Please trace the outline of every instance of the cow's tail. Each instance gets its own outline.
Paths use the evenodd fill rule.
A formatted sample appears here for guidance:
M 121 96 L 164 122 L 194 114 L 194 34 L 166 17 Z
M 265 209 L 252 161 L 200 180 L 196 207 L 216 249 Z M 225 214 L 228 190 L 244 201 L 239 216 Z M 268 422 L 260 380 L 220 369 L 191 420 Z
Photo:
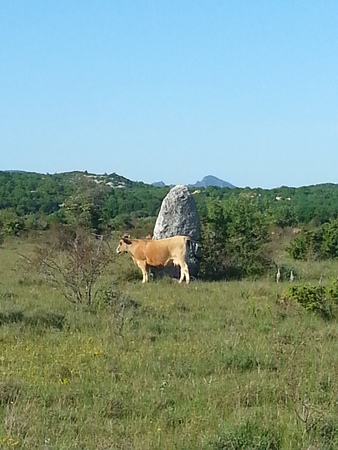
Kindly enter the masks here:
M 188 236 L 183 237 L 185 238 L 185 243 L 186 247 L 187 255 L 191 256 L 192 241 L 190 237 Z
M 189 248 L 189 252 L 188 254 L 190 258 L 195 258 L 199 260 L 202 260 L 201 247 L 198 241 L 192 240 L 191 237 L 187 236 L 186 237 L 186 243 L 188 250 Z

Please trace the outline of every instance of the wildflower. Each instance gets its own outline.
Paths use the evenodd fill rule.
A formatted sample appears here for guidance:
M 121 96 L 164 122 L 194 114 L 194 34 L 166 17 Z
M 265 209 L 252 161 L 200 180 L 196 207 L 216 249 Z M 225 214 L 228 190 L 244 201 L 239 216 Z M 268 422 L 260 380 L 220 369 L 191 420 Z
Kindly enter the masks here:
M 159 427 L 158 426 L 157 431 L 161 431 L 161 428 Z
M 94 356 L 96 356 L 102 353 L 103 352 L 99 349 L 95 347 L 94 346 L 93 355 Z

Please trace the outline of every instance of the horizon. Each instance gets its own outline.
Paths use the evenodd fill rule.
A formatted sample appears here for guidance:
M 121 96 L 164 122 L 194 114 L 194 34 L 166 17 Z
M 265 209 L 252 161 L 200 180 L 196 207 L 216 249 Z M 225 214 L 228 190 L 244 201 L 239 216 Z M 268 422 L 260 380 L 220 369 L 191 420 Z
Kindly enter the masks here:
M 233 188 L 246 189 L 246 188 L 253 189 L 275 190 L 281 188 L 293 188 L 297 189 L 299 188 L 317 186 L 325 184 L 329 184 L 338 185 L 338 183 L 331 182 L 327 182 L 296 186 L 284 185 L 275 186 L 267 188 L 258 185 L 256 186 L 237 186 L 232 184 L 231 181 L 222 179 L 211 174 L 207 174 L 200 179 L 198 179 L 194 182 L 190 183 L 174 183 L 164 184 L 165 187 L 175 186 L 179 184 L 185 185 L 189 187 L 189 185 L 193 185 L 204 180 L 205 178 L 210 177 L 216 178 L 217 180 L 231 184 Z M 52 175 L 50 176 L 77 172 L 82 173 L 86 173 L 89 175 L 103 176 L 105 175 L 109 176 L 114 174 L 121 177 L 125 178 L 129 181 L 134 182 L 138 182 L 146 184 L 151 185 L 164 182 L 161 180 L 154 181 L 149 183 L 142 180 L 136 180 L 130 179 L 124 175 L 119 173 L 113 172 L 96 173 L 84 170 L 72 170 L 61 172 L 56 172 L 52 173 L 46 172 L 29 171 L 12 169 L 4 170 L 0 169 L 0 172 L 21 173 L 29 173 L 41 175 Z
M 337 182 L 338 150 L 338 60 L 338 3 L 331 0 L 324 2 L 249 2 L 244 0 L 200 2 L 157 2 L 142 0 L 133 4 L 103 0 L 99 2 L 47 2 L 37 0 L 33 3 L 3 0 L 0 5 L 1 46 L 0 96 L 3 107 L 0 114 L 1 152 L 0 170 L 13 170 L 42 173 L 85 171 L 96 174 L 116 172 L 131 180 L 155 183 L 154 174 L 166 184 L 193 184 L 209 173 L 238 187 L 272 189 L 283 186 L 298 187 Z

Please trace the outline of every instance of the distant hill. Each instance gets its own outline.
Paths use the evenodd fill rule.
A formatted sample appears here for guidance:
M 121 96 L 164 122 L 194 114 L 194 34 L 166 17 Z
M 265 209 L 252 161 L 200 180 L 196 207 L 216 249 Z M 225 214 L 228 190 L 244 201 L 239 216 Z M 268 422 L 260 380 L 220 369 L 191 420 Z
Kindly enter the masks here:
M 65 172 L 50 174 L 17 170 L 6 170 L 4 171 L 0 171 L 0 173 L 7 173 L 14 176 L 18 175 L 18 176 L 34 178 L 37 179 L 49 177 L 50 178 L 57 178 L 77 183 L 76 182 L 84 178 L 93 182 L 94 183 L 103 185 L 108 186 L 112 188 L 132 188 L 140 186 L 146 184 L 142 182 L 133 181 L 123 176 L 116 173 L 106 174 L 100 174 L 90 173 L 86 171 L 75 171 Z
M 37 172 L 26 171 L 20 170 L 3 170 L 3 172 L 10 173 L 28 174 L 37 174 Z
M 209 175 L 204 177 L 201 181 L 197 181 L 196 183 L 186 185 L 190 188 L 194 188 L 203 187 L 205 188 L 209 186 L 213 186 L 223 188 L 227 187 L 230 188 L 235 188 L 235 186 L 230 183 L 211 175 Z M 162 187 L 166 186 L 164 182 L 163 181 L 159 181 L 151 184 L 153 186 L 158 187 Z M 173 187 L 175 185 L 169 185 L 169 187 Z
M 69 178 L 78 177 L 85 177 L 98 184 L 106 185 L 115 188 L 137 187 L 141 185 L 145 185 L 148 183 L 133 181 L 115 173 L 107 174 L 97 174 L 79 171 L 75 171 L 71 172 L 66 172 L 53 175 Z M 230 188 L 235 188 L 235 186 L 228 182 L 211 175 L 209 175 L 204 177 L 201 181 L 197 181 L 196 183 L 186 185 L 190 188 L 195 188 L 213 186 L 223 188 L 227 187 Z M 18 170 L 5 170 L 4 173 L 24 175 L 35 175 L 39 177 L 46 176 L 46 175 L 51 176 L 51 174 L 44 174 L 33 172 L 29 172 Z M 161 181 L 151 183 L 151 186 L 162 188 L 167 186 L 171 188 L 175 186 L 174 184 L 167 185 L 162 181 Z
M 160 182 L 155 182 L 151 183 L 152 186 L 157 187 L 164 187 L 166 186 L 164 182 L 162 181 L 158 181 Z
M 204 177 L 201 181 L 198 181 L 194 184 L 190 184 L 187 186 L 191 188 L 196 187 L 203 187 L 205 188 L 209 186 L 213 186 L 223 188 L 227 188 L 225 187 L 231 188 L 235 188 L 235 186 L 228 182 L 211 175 L 209 175 Z
M 102 184 L 108 186 L 112 188 L 120 188 L 133 187 L 138 184 L 122 176 L 115 173 L 109 174 L 94 174 L 84 173 L 80 172 L 80 175 L 85 176 L 86 178 L 91 180 L 97 184 Z

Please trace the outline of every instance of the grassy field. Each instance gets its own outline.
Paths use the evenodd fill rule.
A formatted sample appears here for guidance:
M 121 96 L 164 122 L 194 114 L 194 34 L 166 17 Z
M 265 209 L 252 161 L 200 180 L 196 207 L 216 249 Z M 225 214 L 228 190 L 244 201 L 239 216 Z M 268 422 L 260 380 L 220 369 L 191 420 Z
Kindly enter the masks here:
M 112 255 L 112 262 L 104 275 L 102 285 L 112 282 L 119 291 L 111 304 L 102 304 L 94 310 L 76 308 L 42 277 L 27 268 L 19 254 L 31 254 L 35 243 L 21 240 L 8 240 L 0 248 L 0 448 L 41 449 L 203 449 L 207 450 L 254 449 L 338 449 L 337 396 L 338 329 L 336 320 L 327 321 L 302 309 L 299 305 L 282 300 L 289 286 L 287 280 L 277 285 L 272 278 L 255 281 L 227 282 L 194 282 L 189 285 L 180 285 L 167 279 L 142 286 L 140 272 L 132 266 L 128 257 Z M 298 263 L 294 268 L 297 283 L 311 282 L 316 284 L 320 275 L 328 282 L 338 273 L 338 263 Z M 283 252 L 279 252 L 279 261 L 283 264 Z

